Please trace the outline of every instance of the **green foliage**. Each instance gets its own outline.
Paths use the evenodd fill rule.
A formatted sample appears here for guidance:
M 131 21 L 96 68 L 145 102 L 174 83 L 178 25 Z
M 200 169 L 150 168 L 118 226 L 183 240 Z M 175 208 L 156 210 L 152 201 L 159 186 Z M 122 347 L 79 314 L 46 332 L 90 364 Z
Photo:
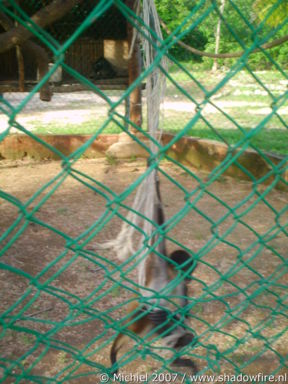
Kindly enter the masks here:
M 220 53 L 231 53 L 241 51 L 247 47 L 251 46 L 256 38 L 261 41 L 263 37 L 270 33 L 283 22 L 283 26 L 274 34 L 273 39 L 279 38 L 288 34 L 288 26 L 285 20 L 288 14 L 288 1 L 283 1 L 276 8 L 277 0 L 227 0 L 225 6 L 221 30 Z M 220 14 L 216 10 L 203 21 L 200 27 L 188 33 L 182 40 L 187 44 L 202 51 L 215 53 L 215 33 Z M 175 29 L 194 8 L 196 4 L 196 1 L 164 0 L 157 0 L 156 5 L 160 16 L 171 30 Z M 287 44 L 282 44 L 270 50 L 266 53 L 261 52 L 250 55 L 249 64 L 252 69 L 272 69 L 274 65 L 271 58 L 279 64 L 287 68 L 288 64 L 287 56 L 288 50 Z M 188 51 L 178 45 L 174 45 L 170 52 L 179 60 L 203 62 L 203 68 L 210 69 L 213 64 L 213 59 L 195 55 Z M 227 68 L 231 67 L 238 59 L 218 59 L 219 65 Z M 272 11 L 272 7 L 276 7 L 267 19 L 265 19 L 269 11 Z M 205 6 L 206 8 L 212 4 L 208 2 Z M 220 1 L 214 3 L 219 7 Z
M 197 2 L 193 0 L 156 0 L 155 2 L 159 16 L 165 23 L 171 31 L 172 31 L 181 24 L 186 17 L 191 13 Z M 182 40 L 184 43 L 200 50 L 204 50 L 207 42 L 207 38 L 204 32 L 200 29 L 193 29 L 185 35 L 185 36 Z M 190 61 L 188 60 L 197 61 L 202 61 L 202 59 L 199 55 L 195 55 L 182 47 L 176 44 L 171 48 L 170 53 L 174 55 L 177 59 L 181 60 Z M 163 33 L 166 38 L 167 34 L 164 30 Z M 187 28 L 190 26 L 186 25 L 185 27 Z
M 284 21 L 287 16 L 288 12 L 288 1 L 286 0 L 282 1 L 280 4 L 278 0 L 256 0 L 253 7 L 258 17 L 262 22 L 264 19 L 266 24 L 272 27 L 276 27 Z

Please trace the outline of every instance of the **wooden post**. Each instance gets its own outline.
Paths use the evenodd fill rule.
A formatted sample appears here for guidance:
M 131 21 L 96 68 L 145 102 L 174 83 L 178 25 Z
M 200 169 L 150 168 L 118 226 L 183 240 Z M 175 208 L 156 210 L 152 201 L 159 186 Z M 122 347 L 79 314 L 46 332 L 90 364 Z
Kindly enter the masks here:
M 16 45 L 16 55 L 18 66 L 18 78 L 19 90 L 20 92 L 24 92 L 25 90 L 25 81 L 24 66 L 24 62 L 23 55 L 21 49 L 19 45 Z
M 142 109 L 141 88 L 141 84 L 133 90 L 130 95 L 129 100 L 129 120 L 140 127 L 142 126 Z M 128 64 L 128 84 L 129 86 L 140 76 L 141 72 L 141 55 L 139 38 L 136 38 L 131 56 L 130 56 Z M 130 50 L 133 38 L 133 26 L 127 22 L 127 32 L 129 52 Z M 126 0 L 126 4 L 131 10 L 135 11 L 136 0 Z M 137 134 L 137 129 L 130 125 L 130 130 L 133 134 Z

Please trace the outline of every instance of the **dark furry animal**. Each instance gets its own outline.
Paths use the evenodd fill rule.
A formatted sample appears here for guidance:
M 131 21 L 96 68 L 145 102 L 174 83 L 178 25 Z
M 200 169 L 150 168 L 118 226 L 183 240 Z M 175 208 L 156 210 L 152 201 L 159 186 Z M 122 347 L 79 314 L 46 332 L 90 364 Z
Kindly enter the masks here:
M 97 61 L 92 64 L 92 68 L 93 72 L 91 77 L 96 80 L 105 79 L 111 79 L 115 77 L 117 75 L 111 64 L 104 57 L 100 57 Z

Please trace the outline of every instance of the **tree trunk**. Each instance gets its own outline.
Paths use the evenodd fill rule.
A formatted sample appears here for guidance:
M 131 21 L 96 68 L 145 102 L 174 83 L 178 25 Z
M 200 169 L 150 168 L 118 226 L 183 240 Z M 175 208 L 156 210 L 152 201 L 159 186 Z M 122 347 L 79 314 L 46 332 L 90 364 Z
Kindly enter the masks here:
M 220 43 L 221 33 L 221 27 L 222 21 L 220 16 L 217 25 L 216 33 L 215 50 L 215 54 L 218 54 L 219 52 Z M 212 71 L 217 71 L 219 68 L 218 60 L 217 57 L 214 61 L 212 69 Z M 221 0 L 220 10 L 220 14 L 223 15 L 225 6 L 225 0 Z

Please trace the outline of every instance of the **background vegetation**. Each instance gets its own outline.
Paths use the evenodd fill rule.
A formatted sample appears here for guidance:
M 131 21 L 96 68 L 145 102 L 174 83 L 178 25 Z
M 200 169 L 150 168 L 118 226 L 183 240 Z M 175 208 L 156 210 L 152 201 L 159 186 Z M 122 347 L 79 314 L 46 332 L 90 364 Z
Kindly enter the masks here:
M 257 31 L 257 38 L 260 39 L 276 29 L 277 31 L 273 38 L 273 40 L 284 36 L 288 34 L 288 24 L 285 18 L 288 13 L 288 1 L 284 1 L 277 6 L 277 0 L 239 0 L 232 2 L 226 0 L 223 13 L 223 19 L 221 26 L 220 48 L 219 52 L 228 53 L 240 51 L 254 40 L 254 31 Z M 155 1 L 159 15 L 171 31 L 172 31 L 183 22 L 184 18 L 189 15 L 198 4 L 197 0 L 157 0 Z M 215 11 L 206 18 L 197 29 L 188 33 L 183 40 L 186 44 L 203 51 L 210 52 L 215 52 L 215 34 L 220 16 Z M 262 53 L 258 53 L 251 56 L 249 63 L 252 69 L 265 70 L 273 68 L 273 64 L 269 56 L 284 68 L 288 68 L 288 44 L 282 44 L 270 50 L 268 55 Z M 178 45 L 176 45 L 171 49 L 171 53 L 179 60 L 200 62 L 205 69 L 211 69 L 213 65 L 213 59 L 209 58 L 202 58 L 186 50 Z M 219 59 L 219 66 L 230 67 L 235 61 L 235 59 Z M 211 6 L 211 2 L 207 0 L 205 7 Z M 226 21 L 233 29 L 227 29 L 225 21 Z M 267 16 L 271 10 L 271 17 Z M 222 2 L 219 0 L 218 7 Z M 162 32 L 167 35 L 165 31 Z

